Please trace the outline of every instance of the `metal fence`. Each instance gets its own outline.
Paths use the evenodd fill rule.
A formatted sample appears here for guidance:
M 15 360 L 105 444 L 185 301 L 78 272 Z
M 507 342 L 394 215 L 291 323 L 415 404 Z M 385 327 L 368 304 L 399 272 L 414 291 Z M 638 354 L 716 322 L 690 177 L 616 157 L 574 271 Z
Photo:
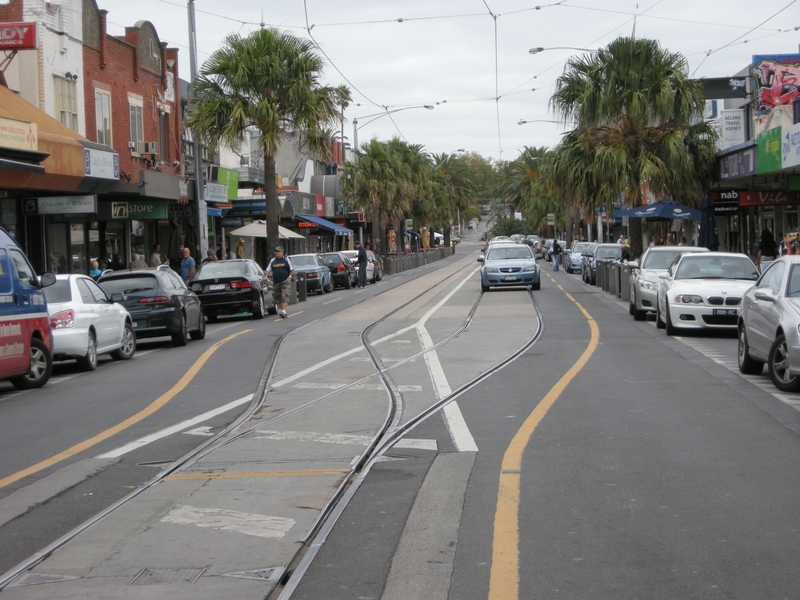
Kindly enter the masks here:
M 442 247 L 428 250 L 418 253 L 405 255 L 397 257 L 385 257 L 383 260 L 383 268 L 384 274 L 389 275 L 420 267 L 426 264 L 437 261 L 452 255 L 455 253 L 455 247 Z

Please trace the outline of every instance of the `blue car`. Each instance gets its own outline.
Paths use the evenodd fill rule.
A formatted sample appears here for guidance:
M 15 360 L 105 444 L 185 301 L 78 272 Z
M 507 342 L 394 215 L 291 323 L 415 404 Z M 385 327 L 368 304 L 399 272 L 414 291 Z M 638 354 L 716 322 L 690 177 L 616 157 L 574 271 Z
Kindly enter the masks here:
M 481 287 L 484 292 L 488 291 L 492 287 L 530 286 L 532 290 L 539 290 L 541 285 L 540 276 L 540 269 L 531 248 L 524 244 L 504 243 L 490 244 L 485 256 L 481 255 L 477 260 L 484 265 L 480 268 L 481 280 Z
M 583 260 L 582 256 L 584 252 L 588 252 L 592 244 L 589 242 L 575 242 L 564 260 L 564 266 L 567 273 L 581 272 L 582 260 Z

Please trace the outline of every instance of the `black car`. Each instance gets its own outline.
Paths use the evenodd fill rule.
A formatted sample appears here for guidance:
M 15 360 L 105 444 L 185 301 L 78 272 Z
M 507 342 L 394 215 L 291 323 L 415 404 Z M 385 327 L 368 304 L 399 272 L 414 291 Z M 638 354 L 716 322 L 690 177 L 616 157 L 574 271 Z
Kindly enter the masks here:
M 179 275 L 166 266 L 155 269 L 145 269 L 129 271 L 109 271 L 100 276 L 97 283 L 109 296 L 116 293 L 122 294 L 123 300 L 119 303 L 126 308 L 130 314 L 137 339 L 171 335 L 173 344 L 177 346 L 186 346 L 188 336 L 197 341 L 205 337 L 205 319 L 198 296 L 188 288 Z
M 344 254 L 340 252 L 321 253 L 319 256 L 324 265 L 329 268 L 334 286 L 341 286 L 347 289 L 352 288 L 357 282 L 357 272 L 350 259 Z
M 206 262 L 198 268 L 189 284 L 192 291 L 196 293 L 209 321 L 215 321 L 218 315 L 231 315 L 249 311 L 255 319 L 262 319 L 267 313 L 276 315 L 277 311 L 272 298 L 272 282 L 264 277 L 264 272 L 255 261 L 248 259 L 231 260 Z

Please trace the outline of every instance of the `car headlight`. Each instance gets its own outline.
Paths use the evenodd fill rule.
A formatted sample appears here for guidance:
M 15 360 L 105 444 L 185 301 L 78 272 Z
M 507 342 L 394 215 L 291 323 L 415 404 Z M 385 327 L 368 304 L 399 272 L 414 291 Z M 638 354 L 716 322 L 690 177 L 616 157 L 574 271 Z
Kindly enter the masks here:
M 484 269 L 486 273 L 499 273 L 499 269 L 495 267 L 485 267 L 485 269 Z
M 530 265 L 532 266 L 527 266 L 522 269 L 523 272 L 535 272 L 537 269 L 538 268 L 534 265 Z
M 676 296 L 674 302 L 677 303 L 689 303 L 702 304 L 703 300 L 701 296 L 697 295 L 692 295 L 686 294 L 684 295 L 680 295 Z
M 656 291 L 658 290 L 658 286 L 657 283 L 646 280 L 640 279 L 639 282 L 639 286 L 640 288 L 649 290 Z

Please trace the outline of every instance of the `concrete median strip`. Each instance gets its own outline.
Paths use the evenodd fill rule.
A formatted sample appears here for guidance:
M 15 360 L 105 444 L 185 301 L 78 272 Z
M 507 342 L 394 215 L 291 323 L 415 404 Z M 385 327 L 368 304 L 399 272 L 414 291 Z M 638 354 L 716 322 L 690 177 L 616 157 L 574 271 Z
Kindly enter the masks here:
M 296 523 L 293 519 L 215 508 L 200 508 L 186 505 L 177 507 L 162 518 L 160 522 L 187 525 L 193 525 L 203 528 L 211 528 L 222 531 L 234 532 L 252 536 L 276 539 L 282 538 Z

